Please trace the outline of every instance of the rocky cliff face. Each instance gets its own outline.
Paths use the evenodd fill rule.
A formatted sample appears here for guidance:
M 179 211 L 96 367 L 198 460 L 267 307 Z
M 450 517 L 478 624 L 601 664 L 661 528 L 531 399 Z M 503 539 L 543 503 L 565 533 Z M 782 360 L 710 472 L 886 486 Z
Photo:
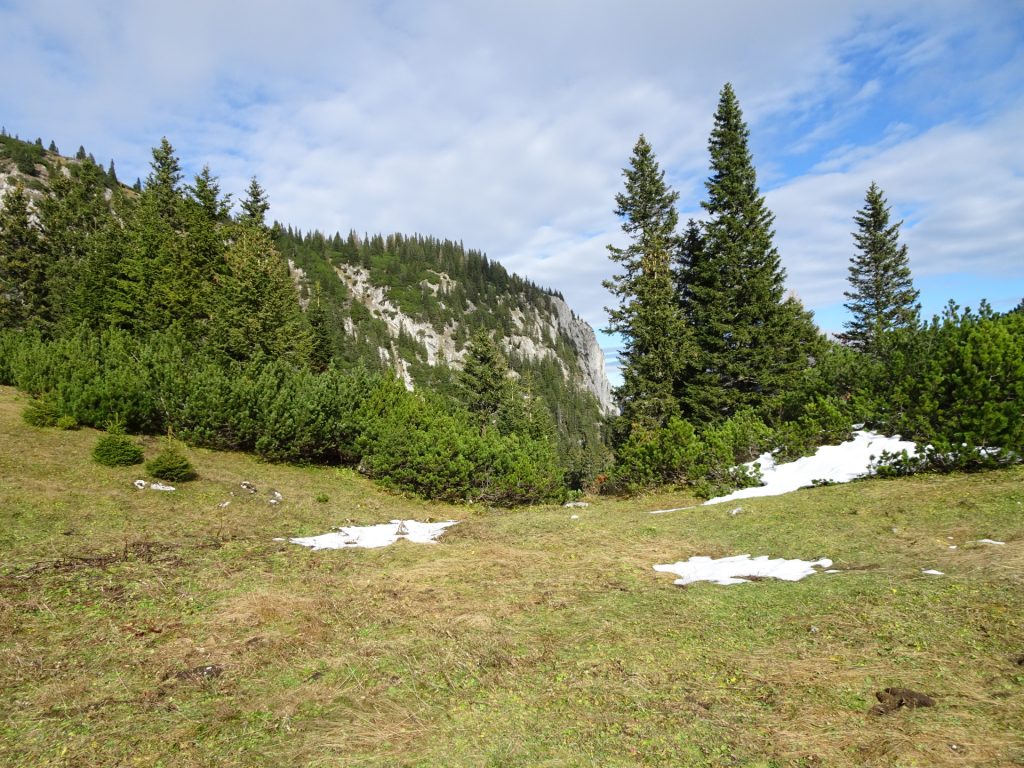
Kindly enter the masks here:
M 592 328 L 574 313 L 562 299 L 548 294 L 541 302 L 519 303 L 510 309 L 511 327 L 501 340 L 507 354 L 533 361 L 548 359 L 558 363 L 565 380 L 593 394 L 603 414 L 609 415 L 615 412 L 611 386 L 606 376 L 604 356 Z M 380 357 L 412 388 L 413 382 L 408 369 L 409 363 L 400 352 L 398 341 L 401 336 L 411 337 L 420 345 L 427 364 L 433 366 L 442 364 L 461 369 L 465 349 L 460 340 L 459 325 L 450 318 L 441 324 L 407 313 L 391 298 L 387 287 L 373 284 L 369 270 L 359 265 L 343 264 L 335 266 L 336 276 L 343 282 L 351 300 L 360 303 L 371 315 L 385 325 L 392 343 L 379 347 Z M 446 300 L 456 300 L 458 281 L 444 272 L 436 272 L 420 283 L 422 289 L 438 299 L 443 308 Z M 466 299 L 461 311 L 465 314 L 484 311 Z M 290 263 L 293 276 L 300 284 L 306 277 L 302 270 Z M 346 333 L 355 335 L 355 327 L 351 320 L 345 319 Z M 564 351 L 567 347 L 574 353 L 567 356 Z

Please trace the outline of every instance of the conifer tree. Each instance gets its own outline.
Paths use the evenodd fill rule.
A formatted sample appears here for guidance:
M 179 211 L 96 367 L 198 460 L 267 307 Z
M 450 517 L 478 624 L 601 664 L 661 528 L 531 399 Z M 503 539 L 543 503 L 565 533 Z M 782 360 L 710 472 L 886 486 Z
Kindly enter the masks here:
M 47 151 L 53 154 L 60 154 L 56 144 L 54 140 L 51 140 Z
M 5 193 L 0 204 L 0 328 L 22 328 L 39 324 L 46 300 L 45 263 L 41 256 L 39 234 L 31 220 L 28 198 L 20 182 Z
M 743 407 L 754 407 L 764 412 L 771 410 L 773 398 L 793 386 L 820 340 L 810 315 L 795 298 L 784 299 L 784 271 L 773 243 L 773 215 L 767 208 L 758 187 L 748 141 L 749 131 L 732 87 L 728 83 L 722 89 L 709 144 L 712 173 L 706 183 L 709 198 L 701 204 L 708 214 L 698 252 L 688 254 L 689 262 L 680 281 L 685 285 L 687 310 L 700 352 L 679 388 L 685 416 L 701 423 L 724 420 Z
M 508 369 L 508 362 L 489 333 L 482 329 L 475 332 L 469 342 L 463 362 L 463 367 L 456 378 L 461 397 L 469 410 L 478 420 L 482 430 L 496 423 L 497 415 L 501 406 Z
M 865 197 L 865 206 L 853 217 L 859 229 L 853 236 L 858 249 L 849 266 L 849 281 L 852 289 L 843 294 L 851 301 L 843 306 L 852 313 L 852 319 L 844 323 L 845 332 L 837 336 L 842 342 L 876 357 L 880 355 L 884 335 L 891 330 L 917 327 L 919 314 L 918 291 L 913 287 L 906 246 L 898 243 L 900 221 L 890 225 L 890 208 L 880 188 L 872 180 Z
M 223 222 L 227 220 L 231 205 L 230 194 L 222 196 L 220 186 L 216 177 L 212 175 L 208 165 L 204 165 L 201 171 L 194 179 L 194 184 L 188 187 L 188 191 L 191 197 L 210 220 L 216 222 Z
M 240 221 L 253 223 L 263 226 L 266 213 L 269 209 L 268 199 L 265 191 L 254 176 L 251 180 L 246 192 L 246 197 L 241 203 L 242 212 L 240 216 Z
M 621 353 L 623 382 L 617 392 L 626 424 L 654 429 L 664 425 L 678 410 L 673 390 L 676 377 L 685 360 L 692 355 L 690 338 L 676 299 L 671 267 L 679 242 L 675 231 L 678 220 L 675 203 L 679 195 L 668 187 L 649 143 L 642 134 L 634 147 L 629 167 L 624 169 L 625 191 L 616 195 L 616 214 L 623 219 L 622 228 L 632 241 L 626 248 L 608 246 L 610 258 L 623 269 L 603 284 L 619 301 L 618 307 L 606 308 L 609 315 L 608 330 L 623 335 L 623 348 Z
M 314 286 L 306 312 L 306 316 L 311 330 L 311 345 L 310 360 L 311 368 L 318 373 L 324 371 L 328 368 L 333 357 L 333 346 L 329 326 L 327 309 L 323 301 L 321 285 L 318 280 Z
M 174 221 L 180 201 L 180 184 L 182 177 L 181 166 L 173 148 L 167 138 L 163 137 L 159 146 L 152 150 L 151 171 L 145 181 L 144 190 L 151 193 L 155 200 L 158 213 L 169 221 Z

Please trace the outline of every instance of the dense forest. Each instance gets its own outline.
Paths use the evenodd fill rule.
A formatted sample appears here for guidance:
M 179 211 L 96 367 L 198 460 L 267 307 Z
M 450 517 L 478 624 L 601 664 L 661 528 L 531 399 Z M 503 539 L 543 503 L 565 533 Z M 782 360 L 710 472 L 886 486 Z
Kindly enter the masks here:
M 882 190 L 871 181 L 854 225 L 847 326 L 837 340 L 824 337 L 799 301 L 784 291 L 785 275 L 747 142 L 749 134 L 735 94 L 728 84 L 722 92 L 709 145 L 711 169 L 702 219 L 680 226 L 676 202 L 646 138 L 638 139 L 614 204 L 630 244 L 608 251 L 619 272 L 606 284 L 618 303 L 609 310 L 609 328 L 624 339 L 618 415 L 608 420 L 576 377 L 578 349 L 548 321 L 561 297 L 513 274 L 462 243 L 422 236 L 301 233 L 282 223 L 267 224 L 268 195 L 254 178 L 235 209 L 208 167 L 187 183 L 174 149 L 165 138 L 153 151 L 150 174 L 128 187 L 81 148 L 72 160 L 54 147 L 0 135 L 0 169 L 9 181 L 0 206 L 0 383 L 15 385 L 37 398 L 27 415 L 34 423 L 165 435 L 195 445 L 252 451 L 268 460 L 348 464 L 393 488 L 435 498 L 505 505 L 553 501 L 583 490 L 631 493 L 666 484 L 687 485 L 703 496 L 757 481 L 757 470 L 740 466 L 767 450 L 789 459 L 849 436 L 857 424 L 917 440 L 927 447 L 916 457 L 879 457 L 882 471 L 897 473 L 1018 461 L 1024 446 L 1024 313 L 961 309 L 951 302 L 943 315 L 921 323 L 907 252 Z M 352 292 L 361 279 L 381 293 L 389 309 L 373 311 Z M 531 355 L 511 342 L 520 335 L 540 340 L 549 352 Z M 428 346 L 450 344 L 447 359 Z M 400 314 L 410 324 L 387 327 Z

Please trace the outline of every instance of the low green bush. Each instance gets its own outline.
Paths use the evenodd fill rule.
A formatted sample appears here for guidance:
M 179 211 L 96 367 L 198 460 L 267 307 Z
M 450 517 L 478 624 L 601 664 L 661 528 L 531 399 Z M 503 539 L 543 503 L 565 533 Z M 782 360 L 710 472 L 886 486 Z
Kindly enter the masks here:
M 22 414 L 24 421 L 32 426 L 41 427 L 50 427 L 57 426 L 61 416 L 60 410 L 52 401 L 42 399 L 38 400 L 33 400 L 25 409 Z
M 198 475 L 180 447 L 172 442 L 168 442 L 160 454 L 146 462 L 146 470 L 149 475 L 158 479 L 173 482 L 183 482 L 195 479 Z
M 143 448 L 128 436 L 118 431 L 113 431 L 100 437 L 93 451 L 93 459 L 98 463 L 105 466 L 128 466 L 142 463 L 144 459 Z

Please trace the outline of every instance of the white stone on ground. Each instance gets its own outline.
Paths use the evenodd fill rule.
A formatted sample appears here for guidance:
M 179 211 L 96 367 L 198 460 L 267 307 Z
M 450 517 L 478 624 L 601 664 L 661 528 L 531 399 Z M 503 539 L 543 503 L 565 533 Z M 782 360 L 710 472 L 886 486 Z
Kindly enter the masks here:
M 431 523 L 424 523 L 413 520 L 393 520 L 388 523 L 368 526 L 347 526 L 319 536 L 290 538 L 289 542 L 312 548 L 314 550 L 349 548 L 353 547 L 370 548 L 384 547 L 393 544 L 400 538 L 416 543 L 433 543 L 448 528 L 459 521 L 450 521 Z
M 922 573 L 930 575 L 944 575 L 944 572 L 939 571 L 935 569 L 922 569 Z
M 831 559 L 825 557 L 815 561 L 805 561 L 798 559 L 771 558 L 764 556 L 753 558 L 748 554 L 716 559 L 705 556 L 695 556 L 686 561 L 681 561 L 671 564 L 653 565 L 655 571 L 672 573 L 680 577 L 672 583 L 679 585 L 685 585 L 699 581 L 708 581 L 722 585 L 748 583 L 749 577 L 773 578 L 788 581 L 797 581 L 805 577 L 819 572 L 815 568 L 829 568 L 833 563 Z

